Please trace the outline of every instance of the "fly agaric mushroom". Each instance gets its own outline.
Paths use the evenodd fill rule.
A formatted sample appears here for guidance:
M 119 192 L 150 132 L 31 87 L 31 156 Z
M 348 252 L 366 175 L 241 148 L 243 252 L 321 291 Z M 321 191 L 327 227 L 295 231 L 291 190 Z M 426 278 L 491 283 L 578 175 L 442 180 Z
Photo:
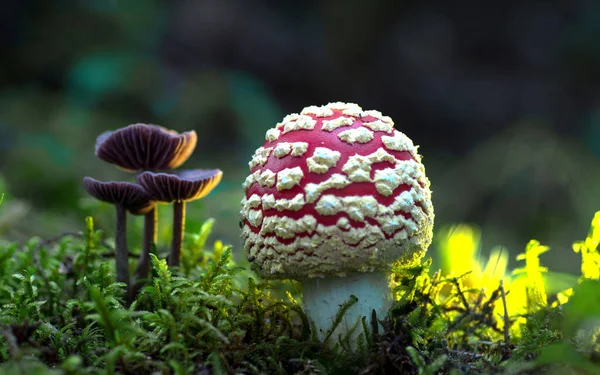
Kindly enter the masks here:
M 154 203 L 148 193 L 140 186 L 132 183 L 111 181 L 107 182 L 99 181 L 90 177 L 85 177 L 83 182 L 86 190 L 90 195 L 99 200 L 109 203 L 114 204 L 116 208 L 115 237 L 115 254 L 117 281 L 129 285 L 129 274 L 127 240 L 127 211 L 131 211 L 137 214 L 145 214 L 154 209 Z
M 215 169 L 208 170 L 201 169 L 193 170 L 179 171 L 175 173 L 164 173 L 144 172 L 137 176 L 137 182 L 149 193 L 153 200 L 162 203 L 174 203 L 173 230 L 171 249 L 168 259 L 169 266 L 178 266 L 184 236 L 186 207 L 186 202 L 192 201 L 202 198 L 212 191 L 219 183 L 222 177 L 222 171 Z
M 130 172 L 153 171 L 177 168 L 189 158 L 195 149 L 197 141 L 197 135 L 195 131 L 189 131 L 180 134 L 174 131 L 155 125 L 138 123 L 130 125 L 115 131 L 106 131 L 96 138 L 95 155 L 102 160 L 115 165 L 119 168 Z M 150 267 L 150 255 L 152 243 L 156 243 L 157 224 L 158 220 L 156 205 L 144 215 L 144 239 L 142 251 L 135 274 L 136 281 L 148 277 Z
M 359 300 L 346 314 L 336 333 L 347 334 L 362 316 L 371 317 L 373 309 L 380 316 L 385 316 L 392 303 L 390 285 L 390 268 L 395 263 L 411 264 L 420 260 L 431 243 L 434 215 L 429 181 L 416 146 L 406 135 L 394 129 L 393 120 L 377 111 L 365 111 L 358 105 L 338 102 L 319 107 L 311 106 L 288 116 L 266 133 L 266 143 L 256 150 L 249 164 L 251 173 L 243 184 L 246 194 L 242 201 L 242 239 L 253 269 L 264 278 L 292 278 L 302 281 L 304 295 L 303 300 L 308 314 L 314 322 L 322 340 L 340 306 L 354 295 Z

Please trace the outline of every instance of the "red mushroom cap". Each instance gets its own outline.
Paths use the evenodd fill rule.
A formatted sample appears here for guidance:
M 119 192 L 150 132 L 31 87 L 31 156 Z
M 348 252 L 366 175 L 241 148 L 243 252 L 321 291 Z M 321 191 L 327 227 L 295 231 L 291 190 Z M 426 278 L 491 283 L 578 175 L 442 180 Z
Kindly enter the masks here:
M 242 202 L 241 212 L 243 223 L 242 238 L 249 257 L 254 259 L 253 268 L 265 278 L 299 278 L 389 269 L 394 262 L 421 259 L 431 242 L 434 215 L 431 197 L 430 184 L 416 147 L 406 135 L 394 129 L 393 120 L 377 111 L 364 111 L 358 105 L 337 102 L 320 107 L 307 107 L 299 114 L 288 115 L 266 134 L 266 143 L 256 151 L 249 164 L 251 174 L 243 184 L 246 194 Z
M 175 169 L 185 162 L 192 155 L 197 143 L 197 136 L 195 131 L 188 131 L 180 134 L 176 132 L 156 125 L 140 124 L 133 124 L 117 130 L 104 132 L 96 139 L 95 153 L 98 158 L 127 171 L 133 172 L 141 170 L 164 170 Z

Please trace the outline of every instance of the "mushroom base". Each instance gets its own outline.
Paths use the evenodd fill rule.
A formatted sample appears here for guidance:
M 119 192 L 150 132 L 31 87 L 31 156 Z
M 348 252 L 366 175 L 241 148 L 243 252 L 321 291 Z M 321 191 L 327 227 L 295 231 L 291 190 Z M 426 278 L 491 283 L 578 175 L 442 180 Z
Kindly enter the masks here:
M 364 332 L 361 322 L 362 316 L 366 317 L 367 326 L 371 328 L 371 319 L 373 309 L 379 319 L 383 319 L 387 314 L 393 303 L 390 285 L 390 272 L 373 272 L 371 273 L 356 273 L 350 274 L 345 277 L 336 276 L 318 277 L 303 280 L 303 299 L 307 315 L 313 320 L 319 337 L 321 341 L 325 340 L 341 305 L 350 300 L 351 296 L 355 296 L 358 300 L 346 313 L 341 322 L 327 341 L 327 345 L 334 345 L 338 340 L 340 333 L 344 337 L 357 325 L 357 329 L 350 335 L 350 342 L 355 350 L 359 334 Z

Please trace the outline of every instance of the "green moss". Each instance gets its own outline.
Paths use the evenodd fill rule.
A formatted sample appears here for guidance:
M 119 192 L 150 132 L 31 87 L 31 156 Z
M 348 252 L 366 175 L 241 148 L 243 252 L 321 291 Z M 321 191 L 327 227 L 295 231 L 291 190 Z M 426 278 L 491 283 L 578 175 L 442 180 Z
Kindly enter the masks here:
M 415 374 L 545 373 L 549 366 L 582 373 L 600 373 L 600 348 L 596 320 L 600 314 L 600 281 L 585 277 L 555 304 L 549 307 L 539 283 L 530 283 L 525 296 L 537 306 L 519 315 L 498 314 L 509 292 L 500 284 L 497 289 L 486 293 L 474 285 L 465 283 L 466 275 L 452 277 L 430 272 L 431 258 L 416 265 L 397 267 L 394 271 L 396 302 L 387 317 L 370 316 L 354 329 L 361 332 L 356 351 L 351 350 L 347 337 L 328 337 L 334 345 L 324 346 L 318 341 L 302 308 L 296 286 L 290 282 L 262 281 L 246 268 L 231 261 L 231 248 L 219 242 L 208 248 L 206 241 L 215 221 L 208 220 L 198 234 L 189 234 L 180 269 L 169 269 L 164 259 L 152 254 L 152 278 L 128 308 L 122 286 L 116 282 L 110 244 L 89 217 L 82 232 L 65 234 L 49 240 L 32 239 L 26 244 L 0 243 L 0 374 L 185 374 L 192 373 L 225 374 Z M 545 248 L 532 241 L 522 259 L 527 260 L 526 271 L 541 270 L 537 256 Z M 588 240 L 585 260 L 597 251 L 594 244 Z M 340 308 L 338 319 L 354 302 L 350 300 Z M 528 275 L 538 281 L 541 273 Z

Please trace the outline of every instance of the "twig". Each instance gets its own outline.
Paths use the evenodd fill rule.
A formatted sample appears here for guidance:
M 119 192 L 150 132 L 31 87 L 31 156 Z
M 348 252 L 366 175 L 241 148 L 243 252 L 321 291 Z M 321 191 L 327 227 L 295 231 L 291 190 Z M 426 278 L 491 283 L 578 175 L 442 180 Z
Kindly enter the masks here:
M 66 237 L 72 237 L 80 239 L 84 239 L 85 237 L 83 233 L 79 232 L 63 232 L 62 234 L 43 240 L 39 242 L 33 252 L 39 251 L 40 248 L 46 246 L 53 244 L 61 240 Z M 100 244 L 104 247 L 112 251 L 115 249 L 104 239 L 100 240 Z M 22 248 L 24 245 L 19 246 Z
M 16 338 L 9 325 L 3 328 L 3 334 L 5 338 L 7 344 L 8 350 L 12 358 L 18 358 L 20 352 L 18 343 Z
M 471 310 L 469 304 L 460 286 L 459 280 L 470 272 L 467 273 L 459 277 L 455 277 L 451 279 L 452 282 L 455 286 L 457 290 L 457 294 L 468 314 L 469 312 L 470 314 Z
M 499 287 L 501 291 L 502 301 L 503 301 L 504 315 L 504 337 L 506 346 L 508 347 L 509 343 L 509 333 L 510 319 L 509 319 L 507 306 L 505 288 L 504 290 L 503 284 L 503 280 L 500 280 L 500 284 Z
M 110 251 L 112 252 L 109 252 L 101 254 L 102 257 L 107 258 L 111 258 L 115 256 L 115 252 L 114 251 Z M 128 253 L 128 257 L 131 258 L 138 258 L 138 255 L 135 254 L 130 251 Z
M 485 355 L 482 354 L 471 352 L 464 351 L 451 349 L 449 351 L 450 354 L 455 354 L 453 355 L 468 357 L 477 358 L 481 358 Z

